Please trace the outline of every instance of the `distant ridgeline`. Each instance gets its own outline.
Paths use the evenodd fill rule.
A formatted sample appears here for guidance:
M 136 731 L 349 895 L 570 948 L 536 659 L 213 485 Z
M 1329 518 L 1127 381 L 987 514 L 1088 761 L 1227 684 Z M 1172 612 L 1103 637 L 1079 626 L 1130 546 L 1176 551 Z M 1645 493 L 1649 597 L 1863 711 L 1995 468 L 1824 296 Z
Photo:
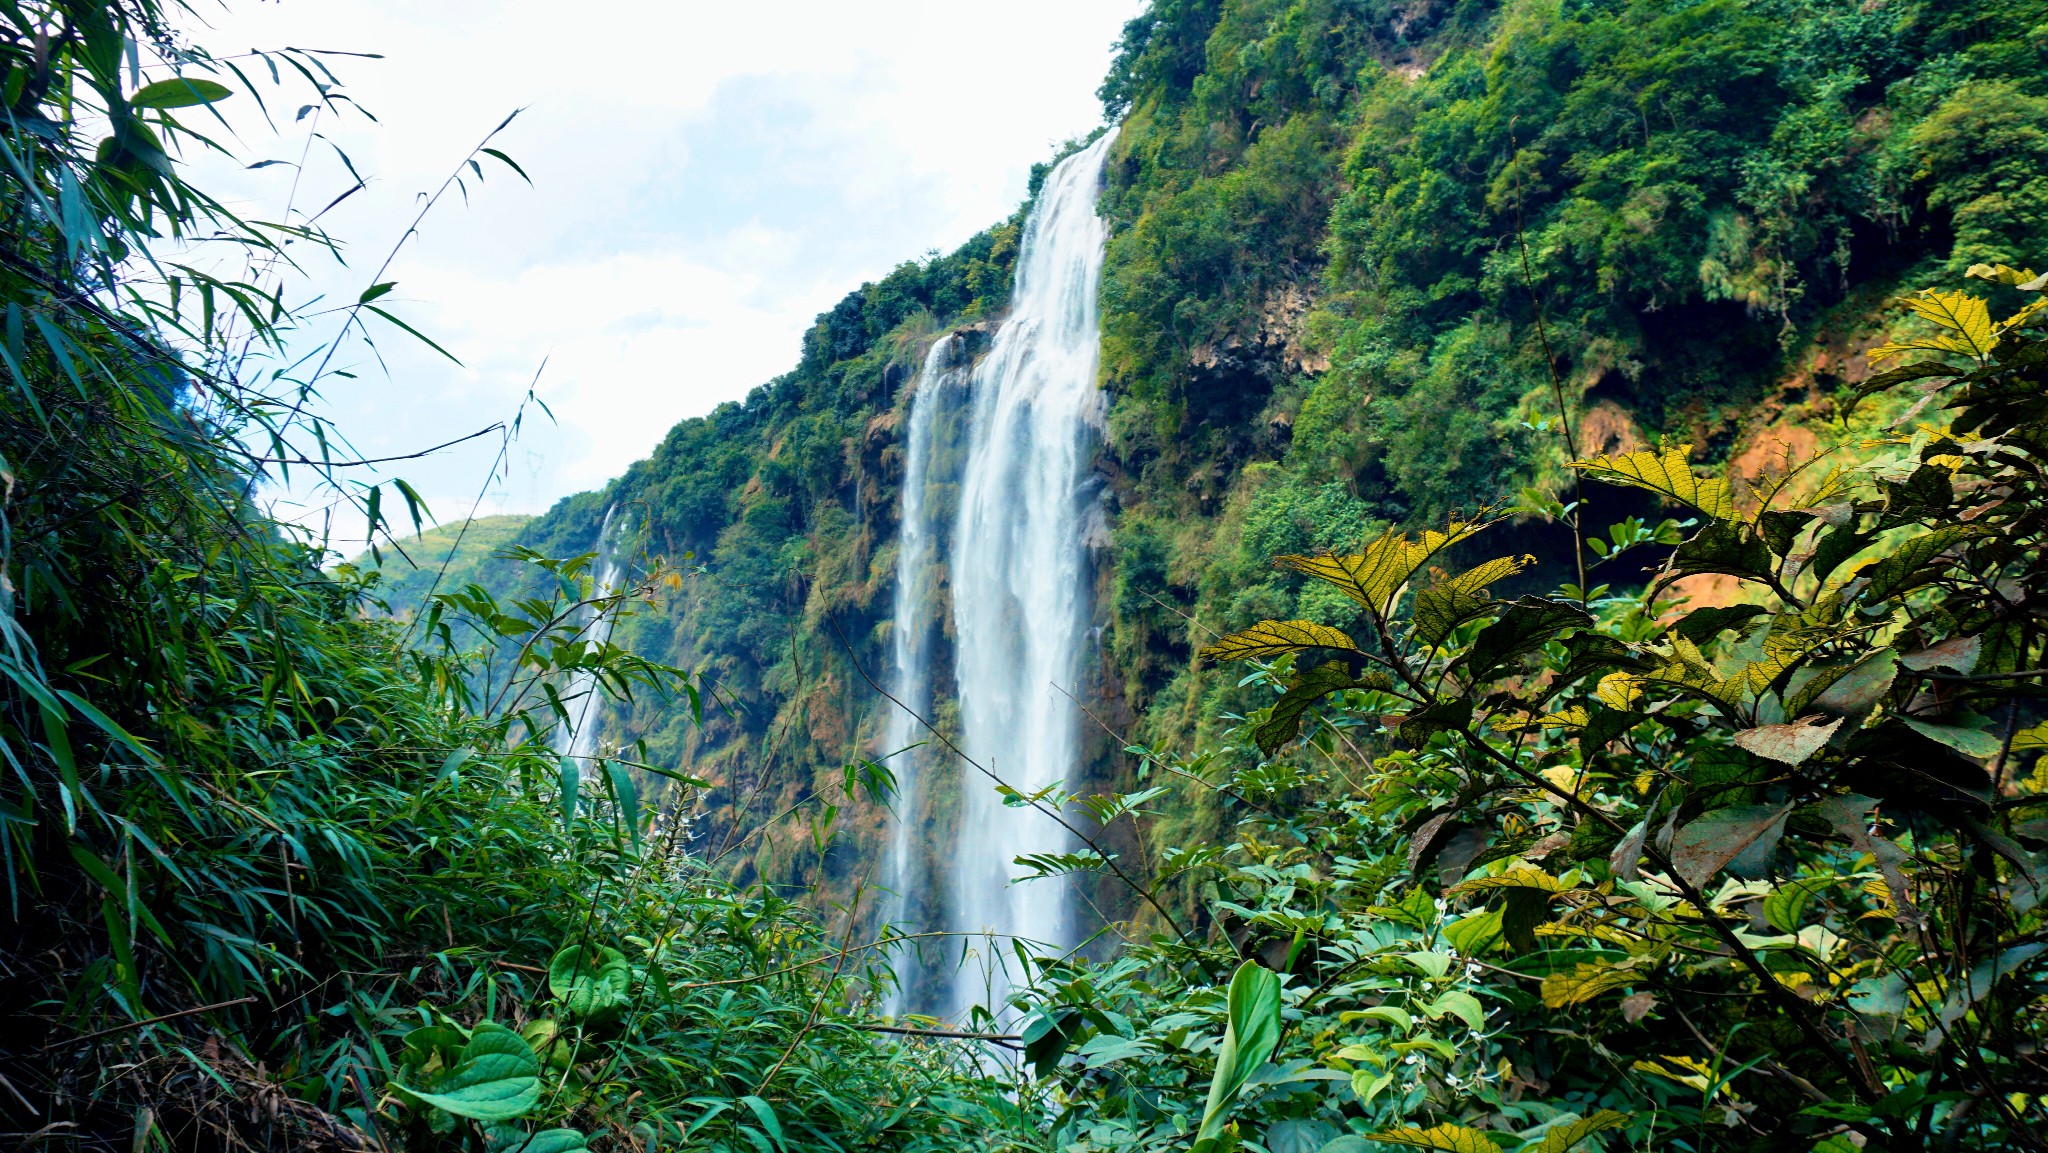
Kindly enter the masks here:
M 1195 667 L 1195 641 L 1269 616 L 1349 623 L 1348 601 L 1265 564 L 1273 554 L 1342 546 L 1381 528 L 1510 504 L 1564 472 L 1547 344 L 1584 453 L 1671 438 L 1744 468 L 1804 442 L 1856 380 L 1890 294 L 1982 261 L 2037 265 L 2048 256 L 2048 84 L 2041 39 L 2048 0 L 1549 0 L 1160 0 L 1128 27 L 1101 98 L 1120 128 L 1101 205 L 1112 231 L 1101 291 L 1109 528 L 1095 601 L 1102 637 L 1092 696 L 1103 725 L 1145 740 L 1192 740 L 1197 720 L 1242 710 L 1234 673 Z M 606 490 L 573 496 L 517 530 L 517 542 L 558 555 L 592 551 L 607 507 L 629 515 L 631 546 L 702 567 L 670 603 L 625 624 L 615 639 L 655 658 L 708 671 L 730 708 L 702 730 L 650 708 L 608 718 L 606 734 L 722 783 L 702 829 L 718 845 L 816 791 L 838 795 L 842 764 L 877 750 L 884 704 L 861 673 L 885 684 L 907 385 L 939 333 L 1000 318 L 1010 291 L 1022 212 L 947 256 L 902 266 L 817 319 L 795 370 L 702 418 L 685 421 Z M 879 812 L 853 812 L 822 855 L 801 822 L 770 830 L 733 855 L 743 876 L 844 890 L 855 861 L 875 861 L 886 836 Z M 1194 844 L 1211 818 L 1181 810 L 1157 825 L 1161 839 Z M 1104 736 L 1090 773 L 1109 780 L 1130 770 Z M 1593 523 L 1644 509 L 1597 495 Z M 468 571 L 504 588 L 517 574 L 485 562 Z M 393 607 L 424 586 L 400 581 Z

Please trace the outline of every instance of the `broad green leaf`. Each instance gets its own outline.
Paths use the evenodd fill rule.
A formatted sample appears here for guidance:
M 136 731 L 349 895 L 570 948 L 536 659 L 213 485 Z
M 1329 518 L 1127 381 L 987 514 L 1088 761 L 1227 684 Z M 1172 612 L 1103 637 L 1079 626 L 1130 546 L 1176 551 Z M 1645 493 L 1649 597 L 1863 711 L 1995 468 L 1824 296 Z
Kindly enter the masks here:
M 1455 1016 L 1466 1023 L 1475 1032 L 1484 1031 L 1487 1012 L 1475 996 L 1462 990 L 1450 990 L 1423 1007 L 1425 1015 L 1432 1020 L 1448 1015 Z
M 1972 672 L 1981 656 L 1984 641 L 1980 635 L 1952 638 L 1929 647 L 1900 657 L 1898 662 L 1906 669 L 1918 672 L 1938 668 L 1947 668 L 1966 675 Z
M 1286 692 L 1272 707 L 1269 719 L 1253 730 L 1254 741 L 1269 756 L 1299 734 L 1303 717 L 1309 708 L 1330 693 L 1355 688 L 1386 688 L 1390 684 L 1384 673 L 1373 672 L 1354 680 L 1344 662 L 1331 661 L 1303 673 L 1295 678 Z
M 507 1127 L 498 1129 L 488 1134 L 488 1153 L 584 1153 L 588 1149 L 587 1138 L 578 1130 L 566 1128 L 550 1128 L 530 1134 Z
M 1480 632 L 1461 660 L 1470 684 L 1484 683 L 1500 672 L 1512 672 L 1515 661 L 1540 650 L 1559 633 L 1567 629 L 1589 627 L 1594 621 L 1584 610 L 1567 603 L 1531 596 L 1509 604 L 1496 620 Z
M 1199 651 L 1202 659 L 1218 662 L 1269 658 L 1310 648 L 1355 649 L 1356 645 L 1348 635 L 1338 629 L 1308 621 L 1286 621 L 1268 620 L 1228 636 Z
M 1680 828 L 1672 840 L 1669 856 L 1676 874 L 1694 887 L 1699 887 L 1731 862 L 1754 848 L 1759 856 L 1768 854 L 1782 836 L 1785 819 L 1794 806 L 1788 803 L 1779 805 L 1740 805 L 1714 810 Z
M 1541 1142 L 1529 1149 L 1529 1153 L 1566 1153 L 1586 1138 L 1597 1132 L 1623 1127 L 1630 1121 L 1629 1115 L 1612 1110 L 1603 1109 L 1591 1115 L 1566 1124 L 1554 1126 L 1544 1134 Z
M 1480 956 L 1488 951 L 1500 940 L 1503 931 L 1502 912 L 1498 909 L 1488 909 L 1446 924 L 1443 929 L 1443 935 L 1460 955 L 1468 957 Z
M 1765 540 L 1748 525 L 1732 521 L 1713 521 L 1702 527 L 1675 550 L 1664 573 L 1659 579 L 1659 588 L 1680 577 L 1699 574 L 1721 574 L 1766 583 L 1773 577 L 1776 560 Z
M 1322 580 L 1381 617 L 1386 617 L 1395 596 L 1421 566 L 1442 550 L 1476 533 L 1483 525 L 1453 521 L 1446 531 L 1428 530 L 1412 541 L 1404 534 L 1389 532 L 1371 543 L 1360 554 L 1286 555 L 1275 558 L 1274 564 Z
M 1765 606 L 1753 604 L 1740 604 L 1735 606 L 1701 608 L 1690 612 L 1671 627 L 1677 632 L 1697 645 L 1707 645 L 1724 630 L 1738 627 L 1758 616 L 1770 612 Z
M 1651 491 L 1688 506 L 1708 517 L 1722 521 L 1733 520 L 1736 514 L 1731 491 L 1725 480 L 1697 475 L 1688 466 L 1691 445 L 1676 445 L 1659 451 L 1646 449 L 1615 456 L 1602 455 L 1570 463 L 1572 467 L 1592 478 Z
M 540 1099 L 539 1064 L 530 1046 L 520 1035 L 492 1021 L 478 1023 L 461 1051 L 457 1064 L 422 1087 L 395 1085 L 401 1096 L 464 1117 L 488 1123 L 510 1121 L 526 1115 Z
M 1806 911 L 1815 895 L 1837 883 L 1837 878 L 1829 876 L 1801 878 L 1777 887 L 1763 901 L 1763 911 L 1766 922 L 1781 933 L 1796 934 L 1799 930 Z
M 1543 1002 L 1549 1008 L 1559 1008 L 1592 1000 L 1601 995 L 1643 981 L 1643 975 L 1632 969 L 1603 964 L 1578 963 L 1569 971 L 1554 972 L 1543 978 L 1540 989 Z
M 1216 1145 L 1230 1107 L 1247 1080 L 1269 1058 L 1279 1039 L 1281 1024 L 1281 984 L 1278 976 L 1249 960 L 1238 967 L 1228 988 L 1226 1030 L 1218 1052 L 1216 1068 L 1194 1146 L 1195 1153 L 1206 1153 Z
M 1948 565 L 1936 559 L 1958 542 L 1975 534 L 1972 529 L 1959 526 L 1944 526 L 1906 542 L 1889 555 L 1859 570 L 1858 575 L 1870 578 L 1861 595 L 1864 601 L 1872 604 L 1890 599 L 1935 580 Z
M 1460 625 L 1490 613 L 1497 603 L 1481 594 L 1487 585 L 1516 573 L 1535 561 L 1533 557 L 1524 556 L 1520 558 L 1497 558 L 1442 581 L 1416 595 L 1412 612 L 1414 636 L 1429 646 L 1439 646 Z
M 560 950 L 550 962 L 548 977 L 550 991 L 562 1004 L 565 1014 L 580 1017 L 601 1017 L 614 1013 L 629 1001 L 632 976 L 631 968 L 622 952 L 608 946 L 571 945 Z
M 1548 894 L 1564 891 L 1559 879 L 1539 869 L 1526 866 L 1519 866 L 1499 875 L 1475 878 L 1460 883 L 1452 888 L 1452 894 L 1509 889 L 1532 889 Z
M 1399 727 L 1400 737 L 1405 741 L 1419 748 L 1425 745 L 1431 737 L 1441 732 L 1461 730 L 1470 724 L 1473 707 L 1470 698 L 1461 698 L 1436 702 L 1414 712 L 1403 719 Z
M 232 95 L 232 90 L 217 82 L 199 78 L 176 77 L 147 84 L 129 97 L 128 102 L 133 109 L 173 109 L 215 103 Z
M 1998 756 L 2003 744 L 2000 734 L 1992 730 L 1989 720 L 1980 716 L 1968 717 L 1969 723 L 1942 724 L 1923 721 L 1909 717 L 1899 717 L 1901 721 L 1915 732 L 1945 745 L 1969 757 L 1983 759 Z
M 1825 746 L 1843 722 L 1841 717 L 1825 724 L 1807 722 L 1760 726 L 1737 733 L 1733 740 L 1735 745 L 1759 756 L 1791 765 L 1801 764 Z
M 1500 1153 L 1500 1149 L 1484 1132 L 1455 1124 L 1445 1123 L 1426 1129 L 1410 1126 L 1402 1126 L 1370 1134 L 1371 1140 L 1389 1144 L 1454 1153 Z

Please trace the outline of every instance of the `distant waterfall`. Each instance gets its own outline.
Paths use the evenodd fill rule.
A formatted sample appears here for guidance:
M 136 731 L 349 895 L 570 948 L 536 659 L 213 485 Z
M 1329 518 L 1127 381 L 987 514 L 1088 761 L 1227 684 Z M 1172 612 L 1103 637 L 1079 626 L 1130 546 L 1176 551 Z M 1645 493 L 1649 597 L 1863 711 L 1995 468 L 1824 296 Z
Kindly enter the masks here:
M 929 924 L 930 869 L 924 844 L 925 767 L 946 763 L 933 755 L 930 736 L 912 713 L 928 718 L 933 714 L 935 661 L 942 638 L 941 564 L 953 502 L 948 497 L 958 478 L 957 453 L 949 453 L 964 399 L 969 364 L 956 337 L 948 335 L 934 343 L 914 384 L 903 439 L 904 463 L 891 636 L 893 694 L 903 707 L 890 709 L 880 752 L 897 779 L 896 812 L 885 868 L 893 901 L 889 922 L 900 925 Z M 919 1003 L 928 980 L 921 959 L 928 951 L 904 950 L 894 959 L 898 990 L 887 1008 L 894 1013 Z
M 562 694 L 563 703 L 570 713 L 570 720 L 558 734 L 555 744 L 557 753 L 574 759 L 579 768 L 588 773 L 597 750 L 602 693 L 595 672 L 581 669 L 572 672 Z M 617 508 L 608 508 L 601 526 L 592 568 L 593 596 L 602 597 L 616 591 L 622 573 L 612 527 Z M 594 608 L 586 608 L 582 640 L 600 647 L 609 641 L 615 614 L 597 612 Z
M 1091 621 L 1091 576 L 1086 535 L 1100 496 L 1091 480 L 1093 451 L 1104 409 L 1096 381 L 1099 349 L 1097 295 L 1107 230 L 1095 212 L 1102 170 L 1113 136 L 1109 134 L 1058 164 L 1045 181 L 1021 242 L 1012 310 L 973 376 L 972 432 L 950 565 L 961 736 L 966 754 L 1024 794 L 1071 780 L 1081 757 L 1079 708 L 1060 690 L 1077 692 Z M 1012 936 L 1063 947 L 1075 936 L 1067 882 L 1014 883 L 1018 855 L 1070 850 L 1071 837 L 1046 815 L 1003 805 L 990 779 L 964 765 L 960 815 L 950 867 L 951 929 L 993 935 L 981 973 L 968 965 L 955 977 L 953 1008 L 999 1003 L 1009 980 L 1000 966 Z

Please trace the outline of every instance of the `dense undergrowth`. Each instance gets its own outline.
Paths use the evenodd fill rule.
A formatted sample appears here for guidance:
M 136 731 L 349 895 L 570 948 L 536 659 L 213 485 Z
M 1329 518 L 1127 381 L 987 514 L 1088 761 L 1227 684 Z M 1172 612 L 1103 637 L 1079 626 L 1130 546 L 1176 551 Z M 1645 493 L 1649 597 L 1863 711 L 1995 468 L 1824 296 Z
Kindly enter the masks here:
M 317 339 L 320 313 L 298 311 L 286 241 L 317 252 L 328 242 L 300 212 L 275 225 L 243 221 L 181 179 L 178 155 L 205 142 L 214 104 L 301 96 L 342 109 L 325 61 L 302 51 L 219 60 L 180 39 L 166 4 L 11 1 L 0 5 L 0 215 L 0 457 L 4 457 L 0 827 L 9 929 L 0 945 L 0 1110 L 11 1142 L 79 1149 L 534 1149 L 705 1147 L 925 1148 L 961 1132 L 1001 1130 L 1016 1106 L 948 1050 L 902 1048 L 844 1024 L 850 991 L 872 985 L 875 951 L 773 895 L 730 888 L 676 847 L 691 785 L 642 804 L 639 776 L 615 762 L 577 763 L 550 751 L 572 685 L 693 715 L 698 686 L 687 675 L 593 640 L 587 626 L 667 587 L 658 568 L 625 589 L 593 588 L 588 555 L 562 562 L 527 553 L 532 597 L 499 603 L 477 588 L 445 584 L 433 612 L 404 627 L 367 614 L 366 586 L 297 528 L 269 521 L 251 495 L 291 469 L 378 524 L 411 490 L 359 480 L 344 438 L 308 412 L 331 357 L 279 356 L 287 338 Z M 397 318 L 374 303 L 389 286 L 370 286 L 343 315 L 327 349 Z M 476 636 L 517 638 L 508 680 L 475 663 Z

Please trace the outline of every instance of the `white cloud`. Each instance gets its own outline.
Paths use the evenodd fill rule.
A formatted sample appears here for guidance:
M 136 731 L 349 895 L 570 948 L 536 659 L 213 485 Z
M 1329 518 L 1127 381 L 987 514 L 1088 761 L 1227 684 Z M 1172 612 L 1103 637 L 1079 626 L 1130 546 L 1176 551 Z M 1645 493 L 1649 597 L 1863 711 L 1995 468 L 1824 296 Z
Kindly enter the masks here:
M 335 298 L 352 299 L 416 212 L 417 194 L 438 184 L 481 135 L 514 107 L 526 109 L 499 142 L 534 178 L 532 190 L 500 168 L 468 200 L 444 203 L 391 268 L 397 305 L 465 362 L 459 369 L 391 331 L 380 341 L 392 378 L 365 360 L 357 380 L 329 385 L 329 411 L 366 454 L 407 453 L 508 416 L 544 359 L 540 390 L 561 428 L 530 427 L 507 482 L 485 505 L 531 512 L 567 493 L 599 484 L 648 451 L 676 420 L 708 411 L 795 364 L 802 330 L 844 292 L 929 249 L 947 249 L 1015 209 L 1031 163 L 1100 120 L 1094 95 L 1116 35 L 1140 0 L 1044 0 L 1032 5 L 965 0 L 771 0 L 749 4 L 620 0 L 575 12 L 538 0 L 239 0 L 193 36 L 217 53 L 286 45 L 383 53 L 384 60 L 337 59 L 333 67 L 379 123 L 319 117 L 318 129 L 370 179 L 370 188 L 336 207 L 323 222 L 351 243 L 347 269 L 309 260 L 316 282 Z M 466 510 L 494 450 L 478 445 L 403 469 L 444 517 Z M 293 178 L 287 165 L 251 172 L 204 162 L 201 176 L 256 211 L 276 212 Z M 310 118 L 272 136 L 246 104 L 235 119 L 251 157 L 297 158 Z M 303 179 L 303 203 L 347 187 L 339 162 L 316 144 Z

